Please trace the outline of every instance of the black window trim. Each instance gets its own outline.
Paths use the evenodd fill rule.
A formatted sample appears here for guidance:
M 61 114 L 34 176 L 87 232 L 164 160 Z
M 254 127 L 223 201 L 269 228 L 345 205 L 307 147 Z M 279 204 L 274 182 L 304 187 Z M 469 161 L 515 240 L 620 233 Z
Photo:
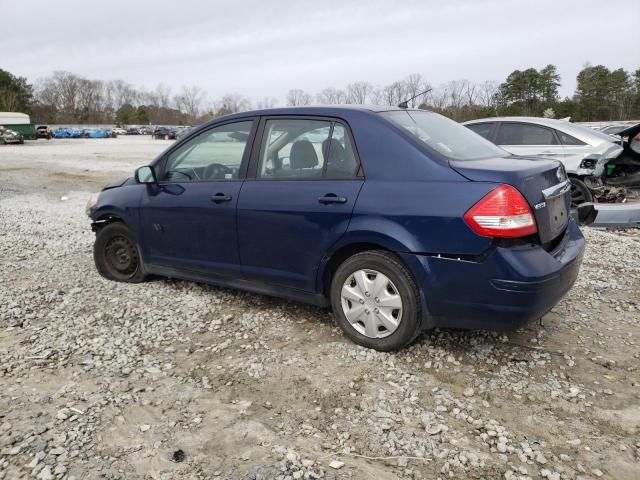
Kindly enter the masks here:
M 556 133 L 555 129 L 547 126 L 529 122 L 519 121 L 496 121 L 500 125 L 495 129 L 494 136 L 495 134 L 494 143 L 499 146 L 532 147 L 539 147 L 543 146 L 554 147 L 564 147 Z M 497 143 L 497 138 L 501 128 L 506 124 L 512 124 L 528 126 L 533 126 L 548 130 L 550 131 L 553 137 L 557 143 L 548 145 L 542 144 L 524 144 L 520 145 L 516 144 L 501 144 L 503 145 Z
M 270 115 L 260 117 L 260 121 L 253 144 L 249 164 L 245 181 L 343 181 L 364 180 L 364 171 L 355 140 L 348 122 L 341 118 L 332 116 L 310 115 L 300 115 L 285 114 L 281 115 Z M 356 162 L 356 167 L 353 175 L 349 177 L 325 177 L 326 161 L 323 167 L 323 176 L 319 177 L 280 177 L 274 178 L 258 177 L 257 173 L 260 160 L 260 152 L 266 124 L 268 120 L 289 120 L 310 120 L 330 122 L 330 134 L 332 134 L 334 126 L 337 122 L 344 127 L 350 141 Z
M 231 119 L 214 124 L 202 129 L 196 129 L 184 138 L 178 141 L 157 160 L 152 165 L 156 171 L 156 175 L 159 180 L 165 172 L 166 164 L 170 155 L 178 149 L 195 138 L 217 128 L 236 123 L 252 122 L 251 128 L 241 162 L 238 174 L 238 178 L 231 179 L 201 180 L 194 181 L 190 180 L 186 181 L 171 181 L 157 180 L 160 185 L 183 184 L 213 183 L 218 182 L 240 182 L 245 181 L 253 147 L 255 141 L 259 123 L 259 117 L 252 116 L 252 117 L 239 118 Z

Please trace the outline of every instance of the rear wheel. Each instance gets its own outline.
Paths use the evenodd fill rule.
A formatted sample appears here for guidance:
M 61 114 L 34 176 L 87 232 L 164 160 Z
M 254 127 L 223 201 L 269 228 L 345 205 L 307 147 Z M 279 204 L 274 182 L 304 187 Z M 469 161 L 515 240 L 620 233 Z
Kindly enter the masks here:
M 586 184 L 579 179 L 574 177 L 570 177 L 571 187 L 571 207 L 576 207 L 582 203 L 593 202 L 593 196 Z
M 97 234 L 94 246 L 94 259 L 97 270 L 104 277 L 110 280 L 132 283 L 138 283 L 145 280 L 145 275 L 137 241 L 128 228 L 123 223 L 115 222 L 103 227 Z
M 393 254 L 383 251 L 368 251 L 354 255 L 346 260 L 338 269 L 333 277 L 330 292 L 332 308 L 337 322 L 351 340 L 360 345 L 382 351 L 397 350 L 409 344 L 420 333 L 421 317 L 420 294 L 408 268 Z

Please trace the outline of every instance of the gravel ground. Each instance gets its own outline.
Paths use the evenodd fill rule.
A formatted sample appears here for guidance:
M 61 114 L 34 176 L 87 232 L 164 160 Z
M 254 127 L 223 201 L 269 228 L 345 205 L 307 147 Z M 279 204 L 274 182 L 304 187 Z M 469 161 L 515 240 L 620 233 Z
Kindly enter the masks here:
M 578 281 L 566 298 L 538 323 L 510 334 L 441 330 L 423 333 L 413 346 L 397 353 L 381 353 L 360 348 L 344 339 L 328 311 L 278 299 L 180 281 L 157 280 L 136 286 L 109 282 L 97 275 L 92 260 L 93 236 L 83 210 L 86 198 L 99 184 L 129 173 L 170 143 L 123 136 L 119 139 L 34 142 L 0 149 L 0 478 L 219 479 L 446 479 L 636 479 L 640 478 L 640 233 L 586 230 L 588 249 Z

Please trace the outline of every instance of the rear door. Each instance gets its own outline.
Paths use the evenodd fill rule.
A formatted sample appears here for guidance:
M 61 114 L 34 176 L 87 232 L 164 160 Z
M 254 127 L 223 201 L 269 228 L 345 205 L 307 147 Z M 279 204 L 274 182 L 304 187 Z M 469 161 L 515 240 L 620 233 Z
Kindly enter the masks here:
M 243 186 L 238 205 L 238 230 L 240 259 L 245 277 L 255 281 L 265 281 L 310 292 L 314 292 L 317 268 L 327 251 L 346 231 L 363 179 L 359 174 L 359 163 L 353 141 L 346 124 L 330 118 L 275 117 L 262 120 L 260 147 L 253 156 L 249 176 Z
M 494 143 L 513 154 L 525 156 L 540 156 L 553 158 L 561 160 L 564 153 L 564 149 L 556 135 L 554 129 L 534 124 L 517 122 L 499 122 Z
M 142 199 L 141 220 L 145 261 L 155 264 L 211 274 L 229 275 L 240 274 L 236 222 L 236 208 L 257 120 L 248 119 L 213 127 L 188 140 L 169 152 L 158 166 L 158 185 L 149 186 Z

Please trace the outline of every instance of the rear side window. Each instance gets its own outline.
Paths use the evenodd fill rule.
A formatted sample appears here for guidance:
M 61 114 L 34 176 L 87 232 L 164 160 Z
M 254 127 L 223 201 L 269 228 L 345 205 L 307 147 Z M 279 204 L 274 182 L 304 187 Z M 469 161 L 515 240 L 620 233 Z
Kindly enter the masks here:
M 562 145 L 576 146 L 585 145 L 585 143 L 572 136 L 558 130 L 555 131 Z
M 558 143 L 552 130 L 544 127 L 530 124 L 508 123 L 501 123 L 495 142 L 498 145 L 557 145 Z
M 258 178 L 279 178 L 302 179 L 325 178 L 348 178 L 356 176 L 357 162 L 351 142 L 345 127 L 341 124 L 328 120 L 296 119 L 273 119 L 266 121 L 260 153 L 260 160 L 257 174 Z
M 487 139 L 489 139 L 492 130 L 495 123 L 479 123 L 475 124 L 470 124 L 465 126 L 474 132 Z

